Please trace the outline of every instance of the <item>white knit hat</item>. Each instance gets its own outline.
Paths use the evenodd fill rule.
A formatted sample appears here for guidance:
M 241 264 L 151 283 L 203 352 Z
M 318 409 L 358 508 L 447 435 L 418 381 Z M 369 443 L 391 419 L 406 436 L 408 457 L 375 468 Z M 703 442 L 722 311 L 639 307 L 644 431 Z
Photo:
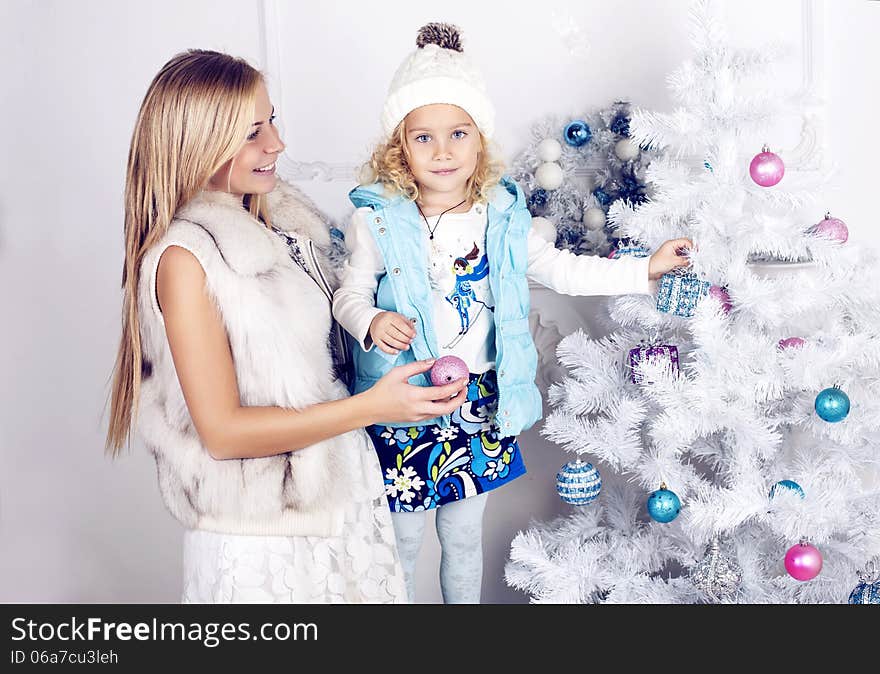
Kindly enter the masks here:
M 487 137 L 491 137 L 494 131 L 494 108 L 488 97 L 482 76 L 463 52 L 459 30 L 456 26 L 443 23 L 431 23 L 420 28 L 416 43 L 418 48 L 404 60 L 392 80 L 382 113 L 382 126 L 386 135 L 390 134 L 409 112 L 425 105 L 445 103 L 455 105 L 463 109 L 470 115 L 481 132 Z

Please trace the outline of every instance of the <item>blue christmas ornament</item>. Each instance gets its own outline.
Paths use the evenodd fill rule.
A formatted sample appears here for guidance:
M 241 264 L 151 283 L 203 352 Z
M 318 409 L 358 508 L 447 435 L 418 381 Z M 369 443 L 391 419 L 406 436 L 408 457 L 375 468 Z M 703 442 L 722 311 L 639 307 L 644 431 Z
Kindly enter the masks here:
M 659 281 L 656 305 L 658 311 L 684 317 L 693 316 L 697 304 L 700 299 L 709 293 L 711 285 L 708 281 L 702 281 L 694 273 L 675 271 L 663 275 Z
M 850 401 L 847 395 L 838 387 L 834 386 L 823 390 L 818 394 L 815 400 L 815 410 L 818 416 L 825 421 L 831 423 L 835 423 L 844 419 L 848 414 L 850 410 Z
M 859 583 L 851 592 L 848 599 L 848 604 L 880 604 L 880 582 L 873 562 L 869 562 L 864 572 L 859 571 Z
M 566 464 L 557 474 L 557 491 L 564 502 L 574 505 L 585 505 L 595 500 L 599 495 L 601 488 L 601 477 L 597 469 L 590 463 L 578 460 Z
M 341 241 L 345 240 L 344 232 L 336 227 L 331 225 L 329 232 L 331 237 Z
M 538 188 L 529 195 L 528 200 L 528 209 L 538 208 L 542 208 L 546 205 L 547 199 L 547 193 L 543 188 Z
M 675 519 L 679 514 L 681 507 L 681 503 L 679 497 L 672 491 L 667 489 L 665 483 L 662 483 L 659 489 L 651 493 L 647 502 L 647 510 L 650 517 L 656 521 L 663 523 L 668 523 Z
M 593 195 L 602 206 L 606 206 L 613 201 L 613 197 L 600 187 L 595 188 L 592 193 Z
M 769 492 L 769 497 L 772 499 L 778 491 L 776 490 L 788 489 L 798 494 L 802 499 L 806 496 L 805 495 L 803 490 L 799 484 L 791 480 L 785 480 L 777 481 L 771 488 Z
M 612 132 L 619 135 L 629 137 L 629 128 L 630 120 L 626 115 L 618 114 L 613 119 L 609 127 Z
M 848 604 L 880 604 L 880 581 L 872 583 L 861 583 L 854 588 L 849 597 Z
M 592 133 L 589 126 L 583 120 L 574 120 L 565 127 L 563 135 L 566 143 L 573 147 L 580 147 L 591 141 Z

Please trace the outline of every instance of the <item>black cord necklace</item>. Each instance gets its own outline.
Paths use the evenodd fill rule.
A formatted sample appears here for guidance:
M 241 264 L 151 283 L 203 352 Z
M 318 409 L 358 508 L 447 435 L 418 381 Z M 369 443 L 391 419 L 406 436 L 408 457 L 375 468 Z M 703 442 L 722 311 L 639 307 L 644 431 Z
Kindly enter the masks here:
M 416 203 L 417 208 L 422 216 L 428 229 L 430 236 L 430 240 L 434 240 L 434 233 L 439 225 L 442 217 L 444 215 L 448 212 L 457 208 L 467 201 L 467 197 L 457 204 L 447 209 L 440 213 L 437 221 L 435 224 L 433 229 L 429 226 L 428 220 L 417 202 Z

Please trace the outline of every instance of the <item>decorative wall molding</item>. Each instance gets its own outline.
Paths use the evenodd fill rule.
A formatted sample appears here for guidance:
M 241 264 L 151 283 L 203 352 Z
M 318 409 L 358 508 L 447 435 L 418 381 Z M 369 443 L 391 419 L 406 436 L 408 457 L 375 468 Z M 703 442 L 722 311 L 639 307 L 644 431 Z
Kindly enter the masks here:
M 349 183 L 357 180 L 358 167 L 352 164 L 342 163 L 329 163 L 317 161 L 311 162 L 292 161 L 287 155 L 282 155 L 281 163 L 282 173 L 290 179 L 300 181 L 323 181 L 327 182 L 341 180 Z
M 825 133 L 827 112 L 825 82 L 825 57 L 824 4 L 823 0 L 801 0 L 802 22 L 802 40 L 803 50 L 802 69 L 803 73 L 802 88 L 805 95 L 817 103 L 802 113 L 801 137 L 797 146 L 788 150 L 782 149 L 786 156 L 786 165 L 797 171 L 820 171 L 827 165 L 830 159 Z

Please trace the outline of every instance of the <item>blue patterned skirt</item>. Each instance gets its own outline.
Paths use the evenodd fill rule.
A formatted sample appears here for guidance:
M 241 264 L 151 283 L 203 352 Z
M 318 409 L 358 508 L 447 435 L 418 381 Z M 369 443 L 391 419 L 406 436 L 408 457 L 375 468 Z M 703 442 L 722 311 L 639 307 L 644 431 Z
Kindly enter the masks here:
M 497 488 L 524 474 L 526 469 L 515 437 L 499 437 L 494 418 L 498 396 L 495 370 L 470 375 L 467 402 L 452 414 L 450 427 L 445 428 L 435 425 L 404 427 L 370 426 L 367 430 L 375 447 L 383 470 L 386 494 L 391 510 L 395 512 L 409 512 L 431 509 Z

